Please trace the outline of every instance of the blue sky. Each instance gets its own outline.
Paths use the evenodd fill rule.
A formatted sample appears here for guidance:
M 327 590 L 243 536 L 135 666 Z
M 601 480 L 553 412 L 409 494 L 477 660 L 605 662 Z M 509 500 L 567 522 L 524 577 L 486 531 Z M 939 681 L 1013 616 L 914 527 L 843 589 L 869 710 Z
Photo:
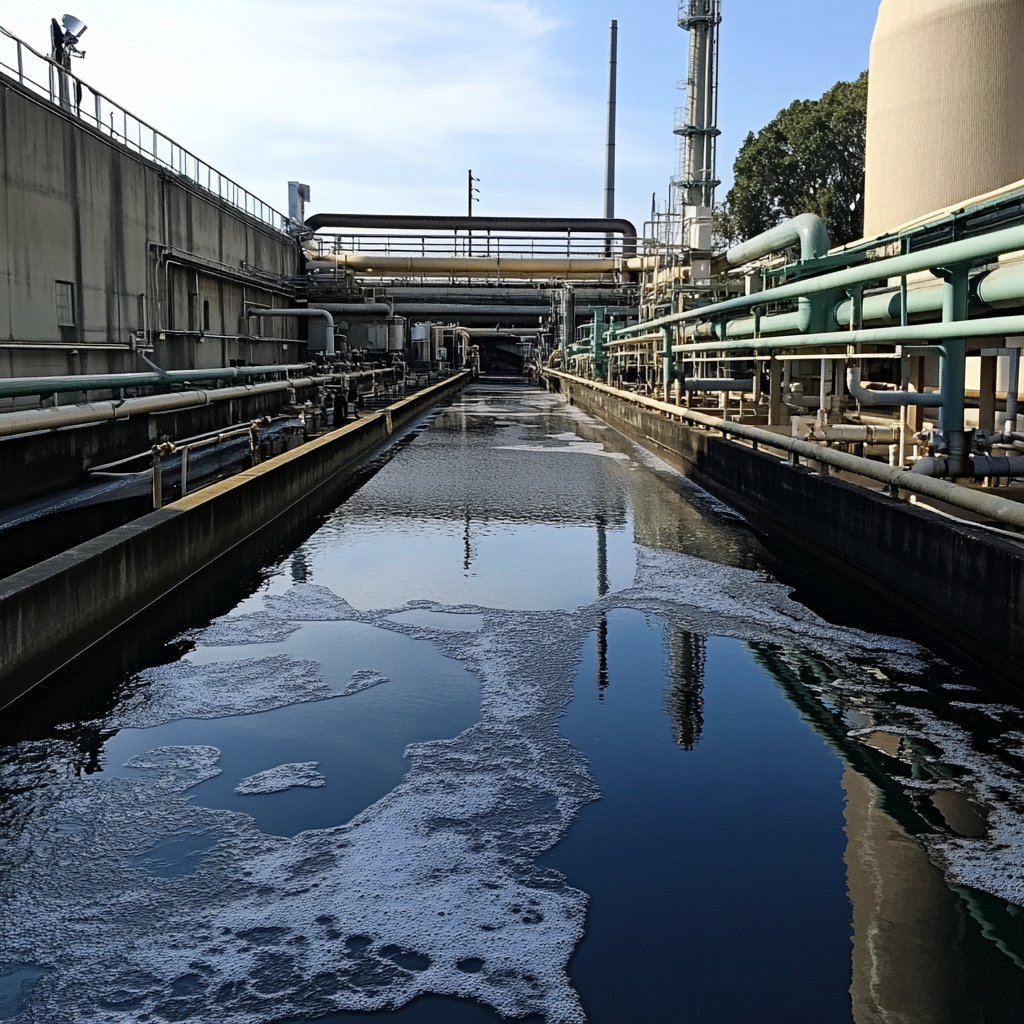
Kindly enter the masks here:
M 676 0 L 179 0 L 173 5 L 145 0 L 66 0 L 89 26 L 82 42 L 88 57 L 76 65 L 83 77 L 275 206 L 285 208 L 287 179 L 298 178 L 312 185 L 311 211 L 463 213 L 467 168 L 482 178 L 480 214 L 601 214 L 608 22 L 620 21 L 618 212 L 641 223 L 649 210 L 652 191 L 663 197 L 677 161 L 672 111 L 683 102 L 675 84 L 685 76 L 687 35 L 676 26 Z M 865 69 L 878 0 L 723 0 L 719 172 L 727 184 L 736 152 L 748 130 L 757 130 L 794 99 L 819 96 L 828 87 Z M 37 2 L 0 2 L 0 24 L 44 50 L 49 16 L 63 12 Z

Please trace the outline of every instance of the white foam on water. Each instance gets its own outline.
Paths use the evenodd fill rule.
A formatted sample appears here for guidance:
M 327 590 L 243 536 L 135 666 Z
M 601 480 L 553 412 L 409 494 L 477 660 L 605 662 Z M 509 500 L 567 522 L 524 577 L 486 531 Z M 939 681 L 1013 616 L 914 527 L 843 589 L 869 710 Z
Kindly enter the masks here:
M 479 630 L 483 625 L 483 615 L 463 612 L 459 613 L 438 611 L 428 608 L 412 608 L 408 610 L 389 615 L 388 621 L 403 625 L 419 626 L 434 630 L 463 632 Z
M 244 779 L 235 788 L 233 792 L 244 795 L 255 795 L 277 793 L 296 787 L 322 788 L 326 785 L 327 780 L 318 770 L 319 761 L 284 764 L 255 774 Z
M 74 1018 L 119 1022 L 197 1017 L 215 1024 L 241 1024 L 402 1005 L 422 992 L 456 995 L 483 1001 L 510 1018 L 537 1012 L 553 1023 L 585 1020 L 567 973 L 568 962 L 583 933 L 587 898 L 556 872 L 537 869 L 535 859 L 561 839 L 583 805 L 598 796 L 584 758 L 557 733 L 589 620 L 565 613 L 493 613 L 483 634 L 447 634 L 447 649 L 480 675 L 485 696 L 481 722 L 455 739 L 412 745 L 406 753 L 411 767 L 403 783 L 347 824 L 285 838 L 262 835 L 247 815 L 196 806 L 184 791 L 217 772 L 214 747 L 160 748 L 132 759 L 139 778 L 65 778 L 47 786 L 47 808 L 27 818 L 5 876 L 13 894 L 0 911 L 0 946 L 7 960 L 51 967 L 16 1024 Z M 148 871 L 146 853 L 189 835 L 216 838 L 185 872 L 169 877 Z
M 243 645 L 281 642 L 299 628 L 296 624 L 285 621 L 264 611 L 259 611 L 240 615 L 225 616 L 215 620 L 207 628 L 188 630 L 175 639 L 196 641 L 206 646 L 239 646 Z
M 375 670 L 367 669 L 360 669 L 353 673 L 348 683 L 339 696 L 349 696 L 370 688 L 390 681 L 387 676 Z
M 629 456 L 624 453 L 606 450 L 600 442 L 582 442 L 561 446 L 537 444 L 525 444 L 498 446 L 494 446 L 494 450 L 541 453 L 576 454 L 604 457 L 619 461 L 629 461 Z
M 361 614 L 346 601 L 325 587 L 317 585 L 304 583 L 294 585 L 284 593 L 269 595 L 264 599 L 264 609 L 270 614 L 291 622 L 310 621 L 344 621 L 361 619 Z
M 329 699 L 337 695 L 322 680 L 318 662 L 292 659 L 287 656 L 196 664 L 186 659 L 146 670 L 135 677 L 128 693 L 103 723 L 108 728 L 147 728 L 185 718 L 210 719 L 257 713 L 304 702 Z
M 212 1024 L 249 1024 L 400 1006 L 424 992 L 477 999 L 511 1018 L 537 1013 L 553 1024 L 573 1024 L 586 1019 L 566 970 L 584 930 L 587 898 L 556 872 L 538 869 L 535 860 L 563 837 L 584 805 L 599 796 L 586 761 L 558 732 L 584 642 L 601 615 L 614 608 L 636 608 L 702 633 L 809 649 L 839 668 L 850 691 L 866 695 L 912 686 L 887 680 L 886 671 L 923 672 L 929 660 L 914 644 L 831 625 L 791 599 L 790 591 L 766 575 L 660 550 L 639 548 L 635 585 L 575 612 L 517 612 L 414 601 L 400 608 L 359 612 L 325 588 L 302 584 L 265 598 L 263 617 L 249 619 L 257 636 L 273 632 L 276 623 L 353 619 L 431 642 L 482 680 L 481 721 L 460 736 L 408 747 L 409 772 L 401 784 L 349 822 L 287 838 L 263 835 L 248 815 L 197 806 L 185 791 L 217 771 L 215 748 L 163 748 L 132 759 L 139 778 L 47 776 L 47 747 L 3 779 L 15 789 L 19 771 L 32 789 L 31 808 L 0 852 L 7 896 L 0 910 L 0 960 L 49 966 L 17 1024 L 69 1018 L 123 1022 L 193 1015 Z M 154 724 L 175 717 L 203 717 L 327 696 L 314 664 L 274 658 L 154 669 L 111 717 L 111 723 Z M 168 836 L 216 836 L 189 873 L 167 879 L 145 871 L 144 854 Z M 946 840 L 933 846 L 955 877 L 1001 895 L 1014 887 L 957 863 L 960 847 Z M 410 610 L 481 617 L 478 631 L 454 631 L 394 620 Z M 999 841 L 1024 851 L 1024 830 L 1008 816 Z M 1024 879 L 1024 858 L 1009 852 L 1000 864 Z M 978 771 L 963 742 L 950 732 L 949 748 Z M 220 638 L 218 622 L 197 640 Z M 293 770 L 288 764 L 245 780 Z M 922 733 L 940 735 L 919 716 Z

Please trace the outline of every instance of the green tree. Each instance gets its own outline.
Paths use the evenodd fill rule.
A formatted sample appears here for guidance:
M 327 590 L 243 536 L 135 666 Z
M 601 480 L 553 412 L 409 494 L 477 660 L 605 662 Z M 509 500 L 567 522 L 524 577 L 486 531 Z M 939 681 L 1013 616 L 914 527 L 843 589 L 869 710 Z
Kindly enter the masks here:
M 808 211 L 820 215 L 834 244 L 844 244 L 862 236 L 866 119 L 868 75 L 865 71 L 855 82 L 839 82 L 817 100 L 798 100 L 782 111 L 757 134 L 749 133 L 734 164 L 735 184 L 729 192 L 719 222 L 739 239 L 751 238 L 785 219 Z

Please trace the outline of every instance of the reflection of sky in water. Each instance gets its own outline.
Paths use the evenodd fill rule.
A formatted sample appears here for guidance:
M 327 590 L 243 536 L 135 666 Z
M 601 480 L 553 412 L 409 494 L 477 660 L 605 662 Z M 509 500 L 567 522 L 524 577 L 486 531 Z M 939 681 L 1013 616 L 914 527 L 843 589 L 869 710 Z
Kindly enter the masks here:
M 596 528 L 564 526 L 490 524 L 472 525 L 465 534 L 457 525 L 435 521 L 384 520 L 378 526 L 362 523 L 332 532 L 327 543 L 308 543 L 308 563 L 312 579 L 336 592 L 358 608 L 389 608 L 403 604 L 411 595 L 449 605 L 469 604 L 520 609 L 573 608 L 591 603 L 597 596 L 596 571 Z M 633 555 L 631 539 L 621 530 L 608 533 L 608 564 L 612 589 L 622 589 L 632 581 Z M 387 569 L 381 568 L 381 544 L 389 548 Z
M 583 809 L 579 822 L 543 862 L 563 870 L 572 882 L 592 894 L 587 935 L 569 968 L 593 1024 L 618 1024 L 643 1005 L 647 1020 L 754 1021 L 764 1024 L 849 1021 L 850 909 L 846 891 L 840 763 L 738 641 L 696 637 L 635 611 L 613 611 L 608 618 L 606 681 L 600 679 L 596 642 L 589 642 L 561 732 L 587 755 L 603 798 Z
M 357 622 L 311 622 L 305 624 L 282 643 L 199 648 L 187 658 L 199 664 L 284 654 L 319 662 L 323 680 L 339 694 L 355 671 L 372 668 L 386 675 L 389 681 L 347 697 L 299 704 L 256 714 L 204 720 L 181 720 L 147 729 L 123 729 L 105 745 L 105 773 L 132 777 L 138 773 L 122 767 L 131 757 L 158 746 L 209 745 L 221 749 L 221 774 L 190 790 L 202 805 L 253 814 L 262 831 L 283 835 L 342 824 L 399 784 L 408 768 L 403 754 L 409 743 L 455 735 L 479 719 L 479 682 L 460 665 L 441 655 L 431 644 Z M 298 789 L 253 797 L 233 792 L 241 780 L 278 765 L 296 761 L 316 761 L 328 784 L 322 789 Z

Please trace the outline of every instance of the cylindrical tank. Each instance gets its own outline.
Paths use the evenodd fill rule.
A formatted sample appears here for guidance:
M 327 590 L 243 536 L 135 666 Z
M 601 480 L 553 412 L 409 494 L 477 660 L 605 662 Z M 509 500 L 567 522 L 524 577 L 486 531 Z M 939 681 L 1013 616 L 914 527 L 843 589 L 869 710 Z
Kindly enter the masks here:
M 931 212 L 966 201 L 1024 178 L 1024 4 L 1021 0 L 882 0 L 871 46 L 867 130 L 865 206 L 865 236 L 878 235 Z
M 406 320 L 402 317 L 389 317 L 387 321 L 387 330 L 388 334 L 387 349 L 392 352 L 401 351 L 405 348 L 405 336 Z

